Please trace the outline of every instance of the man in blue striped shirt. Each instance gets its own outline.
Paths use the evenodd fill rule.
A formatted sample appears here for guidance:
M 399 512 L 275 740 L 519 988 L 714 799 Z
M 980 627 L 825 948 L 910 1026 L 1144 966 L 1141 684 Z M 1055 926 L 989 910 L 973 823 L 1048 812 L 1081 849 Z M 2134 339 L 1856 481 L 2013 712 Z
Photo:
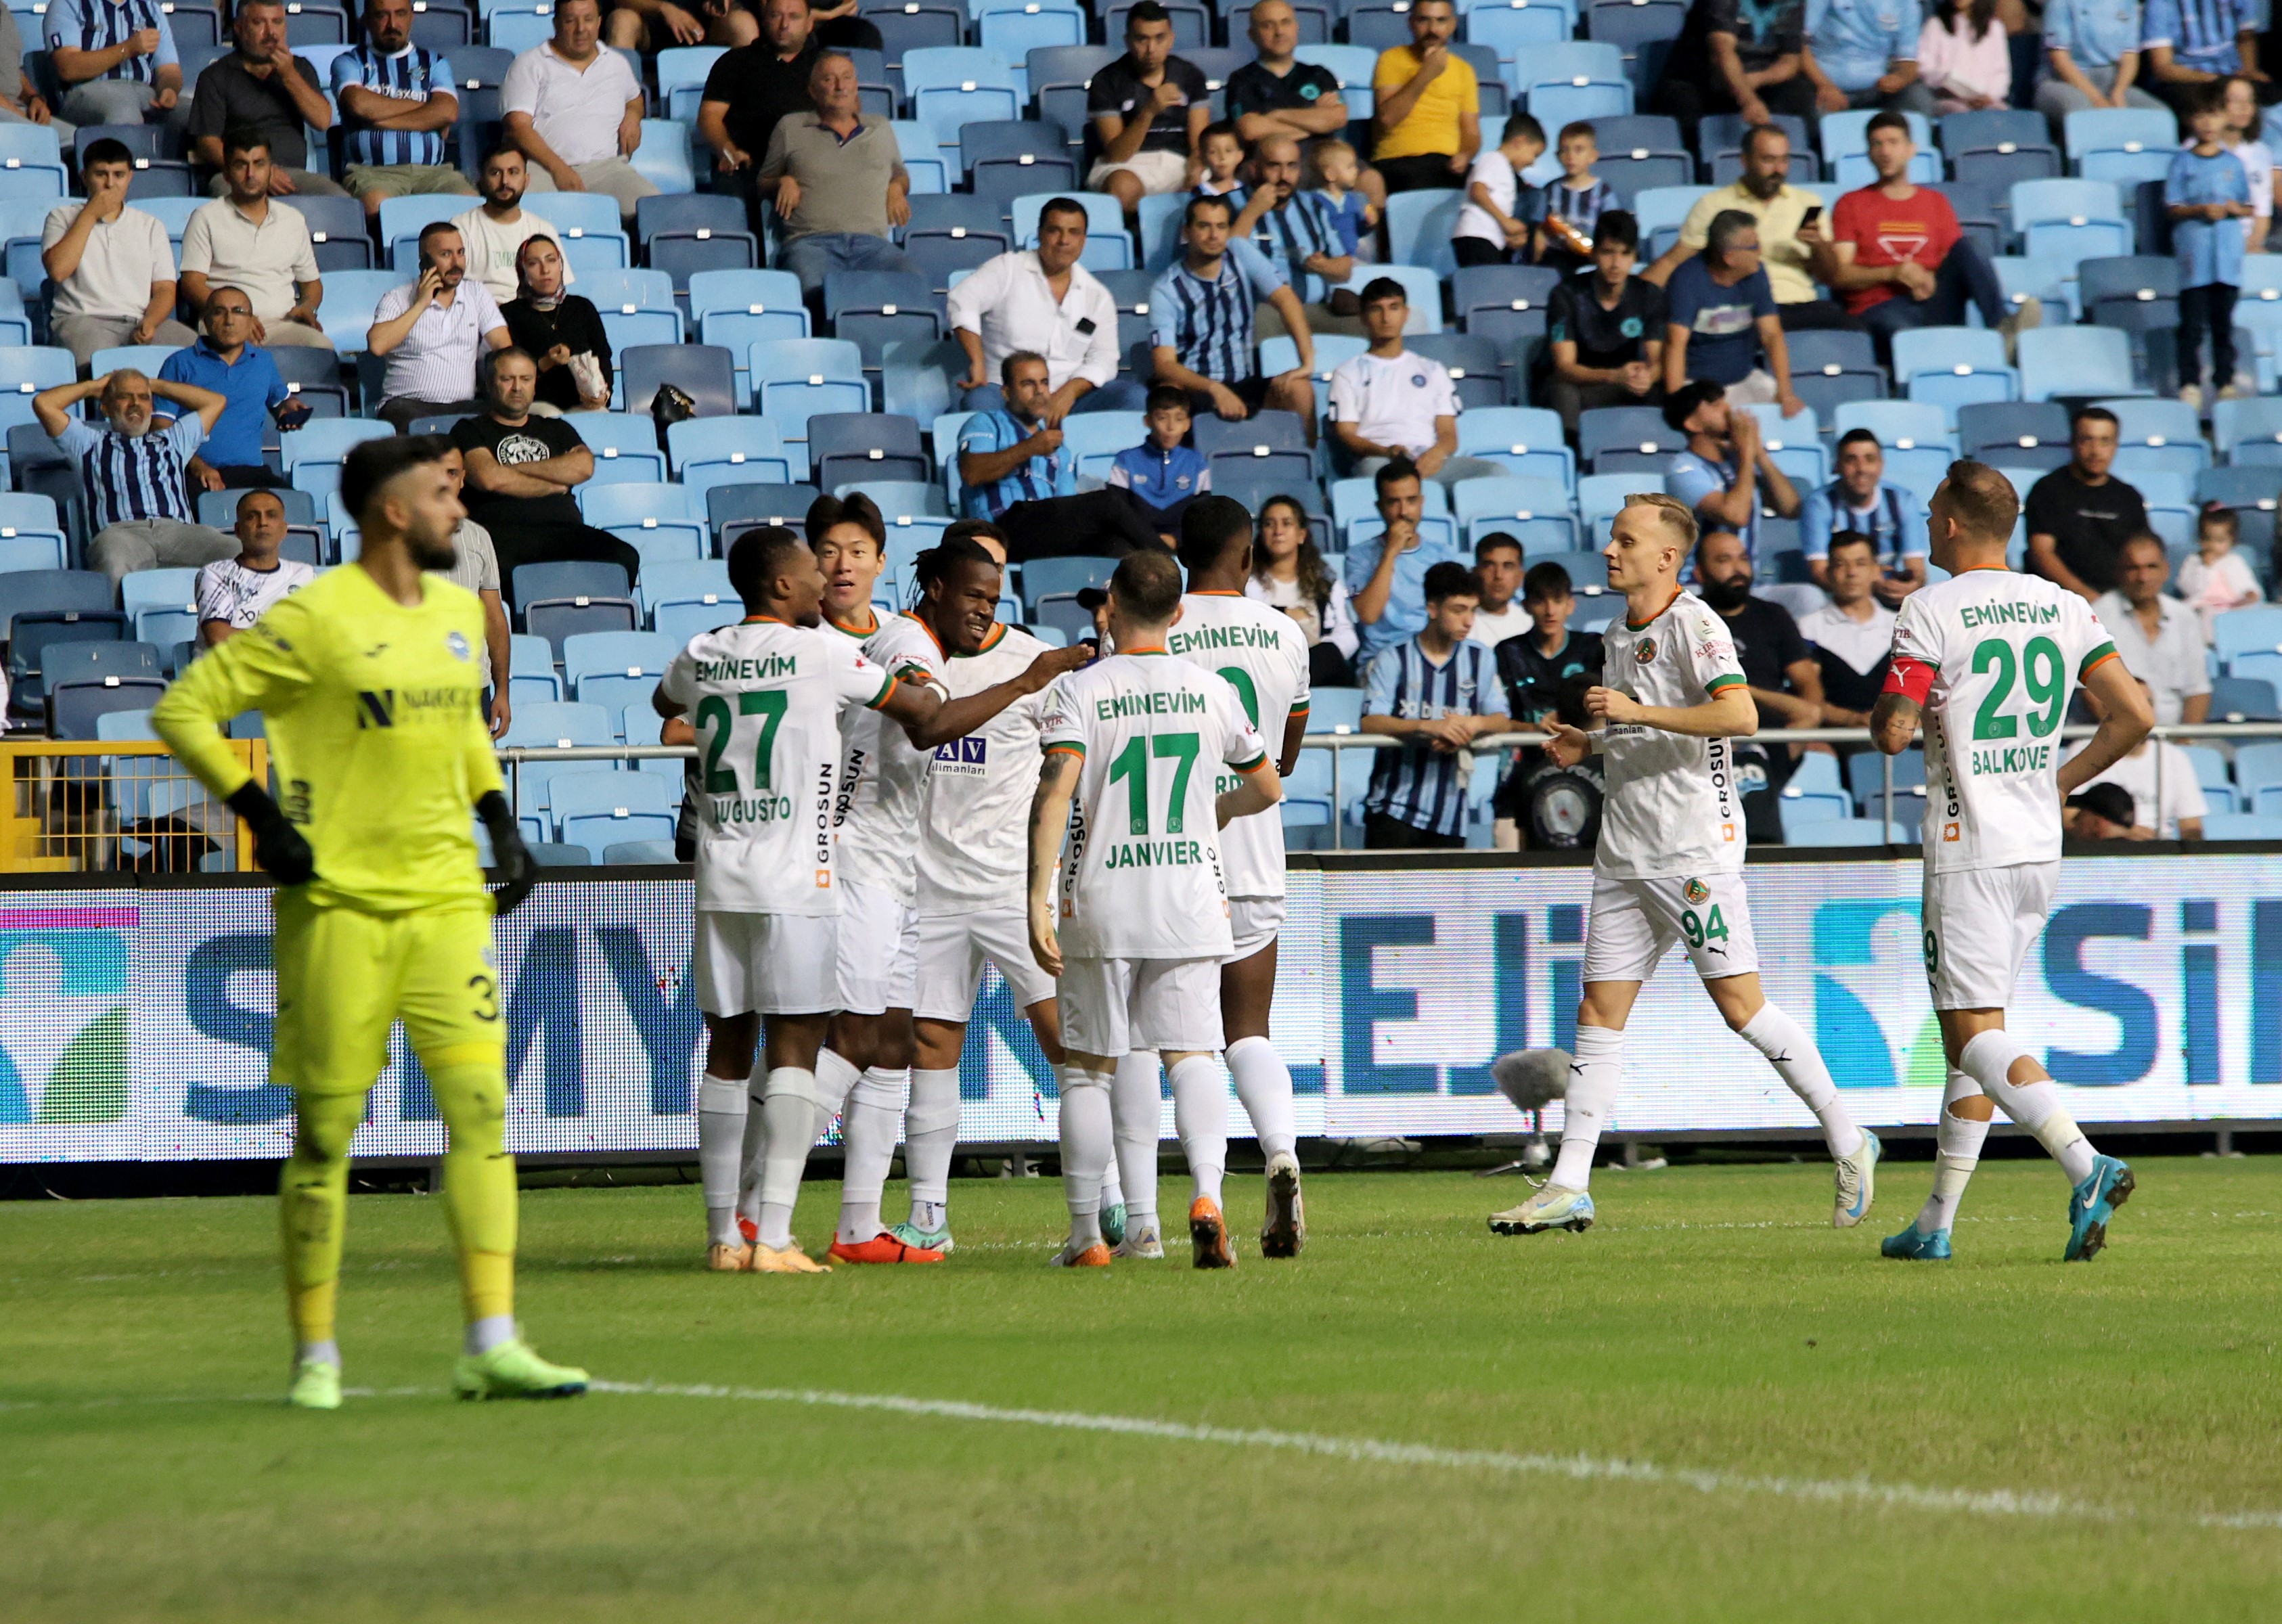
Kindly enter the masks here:
M 347 163 L 343 178 L 351 193 L 363 201 L 368 215 L 377 217 L 383 199 L 392 196 L 437 194 L 475 195 L 477 190 L 462 173 L 444 162 L 446 138 L 457 119 L 458 105 L 451 66 L 445 57 L 411 43 L 412 0 L 366 0 L 363 19 L 367 41 L 333 59 L 330 82 L 342 112 Z
M 1063 446 L 1063 431 L 1043 421 L 1050 394 L 1048 362 L 1034 351 L 1016 351 L 1001 364 L 1004 408 L 971 416 L 959 428 L 959 455 L 962 517 L 994 523 L 1006 533 L 1009 561 L 1065 556 L 1122 556 L 1137 547 L 1163 548 L 1154 530 L 1121 490 L 1106 489 L 1080 493 L 1076 488 L 1074 455 Z
M 1465 845 L 1468 747 L 1475 737 L 1510 727 L 1508 698 L 1497 672 L 1494 651 L 1470 638 L 1480 589 L 1474 574 L 1459 563 L 1443 562 L 1428 570 L 1424 585 L 1429 612 L 1425 626 L 1416 636 L 1382 649 L 1370 664 L 1361 732 L 1401 737 L 1405 747 L 1376 750 L 1365 804 L 1365 843 L 1367 849 L 1456 848 Z
M 2239 73 L 2247 76 L 2259 105 L 2268 105 L 2282 98 L 2282 88 L 2261 71 L 2257 58 L 2259 6 L 2255 0 L 2147 0 L 2143 14 L 2140 48 L 2146 89 L 2169 105 L 2185 126 L 2197 86 Z
M 172 27 L 159 0 L 51 0 L 46 10 L 44 34 L 56 73 L 67 89 L 57 111 L 74 124 L 141 124 L 148 113 L 163 113 L 175 108 L 183 82 Z
M 117 582 L 129 572 L 157 567 L 195 567 L 237 556 L 236 540 L 191 520 L 185 483 L 186 466 L 229 405 L 223 394 L 183 383 L 152 381 L 137 369 L 120 369 L 104 377 L 50 388 L 33 397 L 33 408 L 41 427 L 81 471 L 89 503 L 89 563 Z M 153 426 L 153 396 L 175 403 L 182 413 L 171 425 Z M 110 426 L 100 431 L 85 423 L 78 408 L 95 396 Z
M 1253 193 L 1233 228 L 1237 236 L 1248 237 L 1279 269 L 1306 305 L 1311 330 L 1358 333 L 1362 330 L 1355 316 L 1338 317 L 1327 305 L 1331 287 L 1347 281 L 1354 272 L 1356 259 L 1347 253 L 1333 207 L 1321 193 L 1301 190 L 1302 169 L 1300 146 L 1291 136 L 1278 134 L 1263 136 L 1254 147 L 1250 163 Z
M 1184 213 L 1184 254 L 1155 284 L 1150 295 L 1154 381 L 1189 390 L 1194 416 L 1212 413 L 1227 421 L 1244 421 L 1264 407 L 1294 412 L 1306 423 L 1312 441 L 1316 412 L 1310 374 L 1315 362 L 1311 332 L 1302 305 L 1280 271 L 1248 240 L 1232 236 L 1233 213 L 1224 197 L 1191 197 Z M 1254 306 L 1262 299 L 1275 306 L 1297 348 L 1300 367 L 1271 380 L 1258 376 L 1254 356 Z

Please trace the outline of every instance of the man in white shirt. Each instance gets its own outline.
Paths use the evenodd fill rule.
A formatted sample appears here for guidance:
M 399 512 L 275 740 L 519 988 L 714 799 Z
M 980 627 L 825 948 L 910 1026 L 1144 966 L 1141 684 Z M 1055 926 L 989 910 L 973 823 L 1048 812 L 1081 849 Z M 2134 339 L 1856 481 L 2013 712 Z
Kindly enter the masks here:
M 523 152 L 504 142 L 483 160 L 483 204 L 453 219 L 451 224 L 460 230 L 468 257 L 467 274 L 482 284 L 496 302 L 504 305 L 519 296 L 516 259 L 524 242 L 533 236 L 547 236 L 561 243 L 563 235 L 553 224 L 521 206 L 532 175 Z M 567 289 L 576 279 L 566 260 L 563 268 L 563 285 Z
M 151 343 L 184 346 L 196 342 L 196 333 L 171 318 L 177 291 L 175 263 L 165 228 L 154 216 L 126 206 L 127 188 L 133 173 L 133 158 L 122 142 L 106 137 L 89 144 L 82 168 L 89 201 L 62 203 L 47 214 L 42 234 L 42 266 L 57 285 L 51 307 L 50 343 L 70 349 L 83 371 L 97 349 Z
M 477 367 L 482 349 L 504 349 L 511 341 L 503 316 L 483 284 L 466 279 L 466 248 L 455 226 L 436 221 L 423 229 L 419 239 L 418 282 L 390 290 L 379 301 L 367 339 L 369 353 L 386 358 L 382 404 L 375 416 L 406 432 L 411 421 L 424 416 L 475 413 L 484 406 L 477 391 Z
M 287 523 L 283 500 L 269 490 L 253 490 L 239 498 L 234 529 L 242 548 L 236 557 L 206 563 L 198 572 L 195 592 L 200 644 L 209 649 L 252 626 L 273 604 L 316 579 L 311 565 L 278 557 Z
M 2106 783 L 2120 788 L 2131 796 L 2134 816 L 2121 837 L 2137 841 L 2168 840 L 2199 841 L 2203 838 L 2203 819 L 2208 815 L 2208 804 L 2192 760 L 2179 746 L 2147 736 L 2126 755 L 2085 781 L 2082 789 Z M 2088 830 L 2080 830 L 2072 816 L 2069 821 L 2069 832 L 2083 837 L 2100 838 Z
M 643 91 L 624 56 L 600 47 L 600 0 L 560 0 L 555 8 L 554 39 L 518 55 L 504 78 L 501 101 L 507 136 L 532 159 L 529 190 L 602 191 L 616 198 L 627 229 L 633 229 L 638 198 L 658 194 L 658 188 L 636 170 L 631 160 L 641 140 Z
M 253 313 L 252 340 L 260 345 L 333 348 L 318 321 L 322 286 L 306 218 L 297 208 L 271 195 L 274 167 L 267 140 L 257 132 L 232 131 L 223 138 L 226 194 L 193 212 L 182 241 L 182 291 L 197 307 L 205 309 L 213 287 L 235 286 L 246 295 Z
M 1040 212 L 1037 248 L 994 256 L 950 291 L 948 304 L 952 333 L 969 358 L 963 405 L 966 410 L 992 410 L 1005 405 L 997 380 L 1007 356 L 1027 350 L 1045 359 L 1051 392 L 1041 416 L 1047 427 L 1059 427 L 1072 410 L 1139 410 L 1145 392 L 1136 382 L 1117 379 L 1119 327 L 1114 296 L 1079 261 L 1086 242 L 1088 217 L 1081 204 L 1057 197 Z
M 1853 531 L 1841 531 L 1828 540 L 1826 579 L 1831 601 L 1799 620 L 1798 630 L 1812 652 L 1821 672 L 1823 726 L 1866 727 L 1889 669 L 1896 613 L 1877 601 L 1873 588 L 1880 577 L 1880 562 L 1871 538 Z
M 1402 343 L 1409 310 L 1404 285 L 1390 277 L 1371 280 L 1362 291 L 1362 318 L 1371 343 L 1366 354 L 1342 363 L 1331 376 L 1330 424 L 1340 447 L 1353 459 L 1355 477 L 1370 478 L 1398 454 L 1410 455 L 1421 477 L 1449 486 L 1465 478 L 1504 476 L 1508 470 L 1486 459 L 1455 456 L 1458 402 L 1451 376 L 1439 362 L 1410 353 Z
M 1476 546 L 1474 575 L 1479 587 L 1479 598 L 1470 638 L 1493 649 L 1510 637 L 1518 636 L 1533 629 L 1533 619 L 1521 603 L 1520 595 L 1525 570 L 1523 549 L 1519 542 L 1509 533 L 1494 532 L 1483 538 Z
M 2169 574 L 2167 549 L 2158 537 L 2144 533 L 2128 540 L 2118 552 L 2117 587 L 2098 596 L 2092 609 L 2130 672 L 2148 687 L 2157 725 L 2200 724 L 2208 718 L 2210 682 L 2199 618 L 2191 606 L 2162 592 Z

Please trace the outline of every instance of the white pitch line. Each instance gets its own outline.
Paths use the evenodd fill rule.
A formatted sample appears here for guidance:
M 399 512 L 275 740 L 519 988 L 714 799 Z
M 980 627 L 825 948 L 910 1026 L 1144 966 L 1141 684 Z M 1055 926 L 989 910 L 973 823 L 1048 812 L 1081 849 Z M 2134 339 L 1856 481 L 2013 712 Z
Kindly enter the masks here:
M 1830 1503 L 1851 1503 L 1941 1512 L 2110 1522 L 2136 1519 L 2144 1514 L 2034 1491 L 1965 1489 L 1875 1482 L 1866 1478 L 1834 1480 L 1760 1475 L 1572 1455 L 1521 1454 L 1254 1428 L 1234 1428 L 1124 1416 L 1002 1407 L 969 1402 L 813 1390 L 596 1381 L 595 1392 L 884 1411 L 920 1417 L 1098 1433 L 1310 1455 L 1360 1463 L 1425 1466 L 1458 1471 L 1676 1486 L 1711 1495 L 1748 1494 Z M 2282 1529 L 2282 1511 L 2246 1511 L 2189 1517 L 2198 1526 L 2232 1529 Z

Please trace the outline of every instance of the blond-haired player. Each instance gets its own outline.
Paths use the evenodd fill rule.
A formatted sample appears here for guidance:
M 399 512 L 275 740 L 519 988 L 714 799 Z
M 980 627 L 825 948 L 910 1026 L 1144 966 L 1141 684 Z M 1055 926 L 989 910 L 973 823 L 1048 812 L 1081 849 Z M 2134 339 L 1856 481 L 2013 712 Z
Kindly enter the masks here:
M 1871 1205 L 1879 1140 L 1852 1124 L 1808 1032 L 1763 994 L 1743 874 L 1746 834 L 1727 741 L 1756 733 L 1758 718 L 1725 620 L 1679 584 L 1679 570 L 1696 542 L 1696 523 L 1686 506 L 1660 493 L 1628 496 L 1604 553 L 1610 586 L 1625 595 L 1627 618 L 1605 634 L 1603 682 L 1587 692 L 1589 733 L 1556 721 L 1546 751 L 1559 765 L 1578 765 L 1589 752 L 1604 757 L 1606 789 L 1560 1151 L 1548 1183 L 1519 1205 L 1490 1218 L 1497 1233 L 1588 1229 L 1595 1213 L 1587 1187 L 1594 1154 L 1620 1089 L 1625 1027 L 1640 991 L 1673 944 L 1680 942 L 1724 1021 L 1764 1056 L 1820 1123 L 1836 1163 L 1835 1226 L 1857 1224 Z

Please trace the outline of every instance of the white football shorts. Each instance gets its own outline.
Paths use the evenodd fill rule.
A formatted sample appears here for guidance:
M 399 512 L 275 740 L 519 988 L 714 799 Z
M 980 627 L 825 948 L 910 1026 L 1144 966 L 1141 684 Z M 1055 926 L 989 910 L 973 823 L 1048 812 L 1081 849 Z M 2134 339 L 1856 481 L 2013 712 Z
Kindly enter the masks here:
M 1060 1008 L 1065 1049 L 1075 1053 L 1115 1059 L 1139 1049 L 1163 1052 L 1219 1052 L 1224 1045 L 1220 992 L 1221 960 L 1214 959 L 1158 960 L 1073 959 L 1067 961 L 1060 983 Z
M 1681 944 L 1700 978 L 1709 980 L 1756 972 L 1759 964 L 1742 871 L 1711 869 L 1697 876 L 1680 875 L 1632 879 L 1595 874 L 1583 972 L 1584 982 L 1647 982 L 1674 942 Z
M 1924 873 L 1921 897 L 1924 961 L 1935 1010 L 2006 1008 L 2025 960 L 2046 921 L 2061 869 L 2057 859 L 1995 867 Z
M 911 1009 L 915 994 L 918 933 L 915 909 L 889 890 L 843 879 L 838 943 L 838 1009 L 858 1014 L 880 1014 L 889 1009 Z
M 701 1011 L 714 1016 L 831 1014 L 840 1008 L 837 971 L 840 917 L 731 913 L 700 909 L 696 912 L 691 968 Z
M 1230 897 L 1227 903 L 1234 945 L 1229 962 L 1237 962 L 1250 958 L 1278 939 L 1285 921 L 1285 898 L 1280 897 Z
M 1038 966 L 1031 952 L 1026 909 L 1018 905 L 983 906 L 967 913 L 928 915 L 919 917 L 914 1014 L 923 1019 L 966 1023 L 970 1018 L 981 988 L 984 961 L 995 965 L 1007 983 L 1018 1010 L 1056 997 L 1056 981 Z

